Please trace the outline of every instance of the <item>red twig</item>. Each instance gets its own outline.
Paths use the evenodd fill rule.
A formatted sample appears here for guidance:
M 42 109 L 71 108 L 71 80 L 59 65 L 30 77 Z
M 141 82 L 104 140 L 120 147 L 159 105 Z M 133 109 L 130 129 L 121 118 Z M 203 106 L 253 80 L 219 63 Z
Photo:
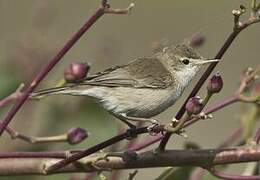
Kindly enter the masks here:
M 6 97 L 1 100 L 0 101 L 0 107 L 6 106 L 7 105 L 15 101 L 21 97 L 22 96 L 22 92 L 21 92 L 24 86 L 24 84 L 21 84 L 16 90 L 16 91 L 11 94 L 10 95 Z
M 50 173 L 67 165 L 71 163 L 96 152 L 120 141 L 128 138 L 132 138 L 132 134 L 127 131 L 127 132 L 120 134 L 109 139 L 101 143 L 91 147 L 78 153 L 76 153 L 65 159 L 58 162 L 47 169 L 46 168 L 46 173 Z M 143 127 L 141 128 L 137 128 L 134 133 L 135 133 L 134 135 L 142 134 L 147 132 L 147 127 Z
M 209 107 L 206 107 L 205 110 L 202 111 L 206 114 L 212 113 L 223 108 L 236 102 L 240 99 L 239 98 L 238 96 L 230 96 L 232 97 L 225 98 L 225 99 L 218 102 Z M 132 147 L 131 146 L 131 150 L 140 150 L 149 146 L 159 141 L 163 138 L 163 135 L 160 134 L 148 140 L 144 140 L 144 141 L 137 144 Z M 198 118 L 193 118 L 184 125 L 184 127 L 187 127 L 196 122 L 200 119 Z

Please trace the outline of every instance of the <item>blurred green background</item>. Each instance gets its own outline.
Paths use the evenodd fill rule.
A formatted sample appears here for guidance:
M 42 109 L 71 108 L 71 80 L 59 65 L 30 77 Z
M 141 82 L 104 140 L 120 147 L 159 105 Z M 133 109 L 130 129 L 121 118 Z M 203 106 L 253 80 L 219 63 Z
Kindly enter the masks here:
M 127 7 L 132 1 L 136 5 L 130 15 L 106 15 L 99 20 L 51 72 L 37 89 L 41 89 L 54 86 L 63 76 L 63 70 L 71 61 L 84 61 L 92 63 L 91 72 L 96 72 L 117 64 L 123 64 L 135 58 L 150 55 L 154 43 L 164 39 L 176 44 L 190 38 L 198 32 L 206 36 L 206 42 L 198 51 L 205 57 L 212 58 L 219 49 L 232 29 L 233 22 L 231 10 L 239 7 L 240 3 L 248 6 L 250 1 L 230 1 L 220 0 L 216 1 L 196 0 L 167 0 L 161 1 L 151 0 L 147 1 L 141 0 L 110 0 L 111 7 L 122 8 Z M 40 69 L 87 19 L 99 5 L 99 1 L 78 0 L 74 1 L 54 0 L 0 0 L 0 19 L 1 23 L 0 34 L 0 99 L 14 91 L 22 82 L 29 83 Z M 82 127 L 88 130 L 91 134 L 89 138 L 79 145 L 71 146 L 64 143 L 33 145 L 16 140 L 12 141 L 7 134 L 0 138 L 0 152 L 10 151 L 55 150 L 85 148 L 97 143 L 117 133 L 119 122 L 88 98 L 55 96 L 34 102 L 27 102 L 15 117 L 11 124 L 13 128 L 27 135 L 44 136 L 62 134 L 72 127 Z M 224 88 L 222 92 L 211 99 L 211 103 L 231 95 L 237 87 L 241 72 L 247 67 L 255 67 L 259 62 L 259 24 L 253 26 L 242 32 L 225 55 L 216 70 L 220 71 L 224 78 Z M 167 147 L 171 148 L 182 148 L 184 141 L 193 141 L 206 148 L 213 148 L 217 145 L 234 129 L 240 124 L 240 105 L 236 104 L 214 114 L 214 119 L 197 123 L 187 130 L 189 136 L 188 140 L 174 136 Z M 170 108 L 156 118 L 163 122 L 168 122 L 175 114 L 191 89 L 192 85 L 185 92 L 182 97 L 175 106 Z M 157 167 L 151 173 L 151 169 L 140 170 L 136 179 L 153 179 L 159 175 L 162 169 Z M 8 178 L 0 177 L 0 179 L 69 179 L 70 175 L 16 177 Z M 11 106 L 0 109 L 1 118 Z M 205 95 L 205 88 L 201 89 L 200 95 Z M 126 179 L 126 174 L 120 179 Z

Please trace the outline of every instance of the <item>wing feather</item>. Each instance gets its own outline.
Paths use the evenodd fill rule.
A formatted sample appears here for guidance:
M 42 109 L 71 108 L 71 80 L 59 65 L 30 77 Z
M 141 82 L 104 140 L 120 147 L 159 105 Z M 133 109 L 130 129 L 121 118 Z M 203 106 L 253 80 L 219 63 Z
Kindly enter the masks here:
M 171 74 L 158 59 L 154 58 L 140 58 L 133 61 L 126 65 L 113 67 L 106 70 L 98 73 L 86 79 L 83 84 L 100 86 L 119 87 L 123 87 L 146 88 L 166 88 L 174 81 Z

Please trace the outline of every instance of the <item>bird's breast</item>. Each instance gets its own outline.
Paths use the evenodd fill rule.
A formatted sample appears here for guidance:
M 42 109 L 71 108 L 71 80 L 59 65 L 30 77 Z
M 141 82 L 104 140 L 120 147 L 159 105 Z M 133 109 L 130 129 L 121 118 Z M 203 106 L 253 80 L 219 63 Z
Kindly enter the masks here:
M 142 88 L 138 89 L 125 87 L 118 87 L 114 88 L 104 87 L 100 87 L 102 89 L 97 89 L 95 87 L 96 94 L 96 98 L 98 98 L 103 107 L 114 114 L 125 113 L 130 116 L 140 117 L 144 117 L 148 118 L 156 115 L 160 113 L 165 110 L 172 105 L 173 105 L 180 95 L 179 89 L 156 89 Z

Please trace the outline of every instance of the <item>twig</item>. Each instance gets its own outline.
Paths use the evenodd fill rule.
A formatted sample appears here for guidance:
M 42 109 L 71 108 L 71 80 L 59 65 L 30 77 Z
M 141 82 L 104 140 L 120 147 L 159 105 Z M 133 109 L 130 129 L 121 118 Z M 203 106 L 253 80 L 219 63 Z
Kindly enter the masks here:
M 134 7 L 134 3 L 132 3 L 125 9 L 118 9 L 106 8 L 104 12 L 108 14 L 129 14 L 133 8 Z
M 243 92 L 247 87 L 249 83 L 256 79 L 256 77 L 260 75 L 260 65 L 258 65 L 254 71 L 252 68 L 248 68 L 244 74 L 240 82 L 240 85 L 236 93 L 241 95 Z
M 34 144 L 38 143 L 42 143 L 57 142 L 66 142 L 67 140 L 67 134 L 58 135 L 56 136 L 42 137 L 28 136 L 21 134 L 18 132 L 8 127 L 7 126 L 6 130 L 12 139 L 20 139 L 26 142 Z
M 233 31 L 226 40 L 225 42 L 215 57 L 215 59 L 221 59 L 230 46 L 234 40 L 238 35 L 241 31 L 250 25 L 260 22 L 260 18 L 258 17 L 254 17 L 256 18 L 249 18 L 247 21 L 236 24 L 235 22 L 234 26 Z M 198 92 L 208 77 L 214 69 L 217 66 L 218 62 L 215 62 L 210 65 L 201 77 L 184 103 L 180 109 L 175 117 L 177 119 L 179 119 L 184 115 L 185 111 L 185 106 L 188 101 L 190 98 L 195 96 Z M 160 141 L 159 149 L 164 150 L 169 139 L 170 139 L 171 133 L 165 133 L 167 134 L 163 137 L 161 143 Z M 234 22 L 239 21 L 239 20 L 235 14 L 234 17 Z
M 164 136 L 161 134 L 159 134 L 154 137 L 144 140 L 141 142 L 136 144 L 129 149 L 129 150 L 138 151 L 147 147 L 159 141 Z
M 147 133 L 148 132 L 147 127 L 144 127 L 136 129 L 134 133 L 127 130 L 126 132 L 113 137 L 103 142 L 89 148 L 85 150 L 78 153 L 74 154 L 67 158 L 63 160 L 59 161 L 46 169 L 46 173 L 50 173 L 68 165 L 69 164 L 82 158 L 99 151 L 100 150 L 104 149 L 104 148 L 116 143 L 120 141 L 125 139 L 132 138 L 133 135 L 136 136 L 139 134 Z
M 223 100 L 218 101 L 220 102 L 215 103 L 211 106 L 210 107 L 206 107 L 205 110 L 202 111 L 206 114 L 212 113 L 223 108 L 236 102 L 240 100 L 239 99 L 238 96 L 232 96 L 227 98 L 226 98 Z M 158 135 L 148 140 L 144 140 L 144 141 L 137 144 L 130 149 L 132 150 L 140 150 L 149 146 L 159 141 L 163 138 L 163 135 L 159 134 Z M 194 118 L 190 120 L 183 126 L 186 127 L 187 127 L 196 122 L 200 119 L 198 118 Z
M 110 180 L 115 180 L 119 179 L 120 176 L 122 171 L 118 170 L 114 170 L 116 171 L 112 171 L 110 176 Z M 127 143 L 123 149 L 127 150 L 131 150 L 131 149 L 137 142 L 138 138 L 134 138 L 136 139 L 131 140 L 128 142 Z M 144 122 L 138 122 L 136 126 L 138 128 L 143 126 L 144 124 Z M 129 175 L 130 177 L 130 174 Z
M 18 99 L 22 96 L 22 89 L 24 88 L 24 84 L 22 83 L 16 90 L 16 91 L 11 94 L 3 99 L 1 100 L 0 101 L 0 107 L 6 106 L 7 105 L 13 102 Z
M 29 136 L 22 134 L 15 130 L 7 126 L 6 131 L 10 136 L 13 139 L 19 139 L 28 143 L 34 144 L 45 143 L 62 142 L 66 142 L 72 145 L 77 144 L 81 142 L 86 138 L 88 137 L 88 132 L 85 130 L 81 128 L 72 128 L 67 131 L 69 132 L 60 135 L 50 136 L 43 137 Z
M 135 172 L 129 173 L 128 180 L 133 180 L 136 175 L 138 172 L 138 170 L 133 171 Z
M 0 137 L 4 131 L 15 115 L 26 101 L 30 94 L 54 67 L 62 58 L 73 46 L 82 36 L 104 13 L 104 10 L 108 7 L 103 4 L 104 5 L 97 9 L 97 10 L 86 22 L 79 30 L 79 31 L 75 33 L 72 37 L 59 51 L 42 69 L 36 76 L 30 84 L 26 89 L 21 97 L 17 101 L 11 109 L 6 115 L 0 125 Z

